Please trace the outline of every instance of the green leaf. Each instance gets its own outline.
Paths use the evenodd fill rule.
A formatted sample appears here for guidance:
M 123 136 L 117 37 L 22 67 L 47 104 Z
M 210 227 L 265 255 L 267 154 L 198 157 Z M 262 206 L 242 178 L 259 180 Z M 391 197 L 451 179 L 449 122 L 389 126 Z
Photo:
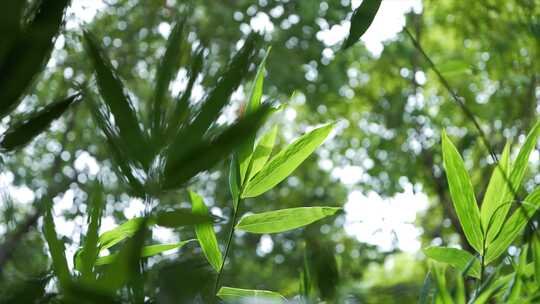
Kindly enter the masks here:
M 271 189 L 288 176 L 311 154 L 313 153 L 316 148 L 322 144 L 333 128 L 335 124 L 328 124 L 315 129 L 302 136 L 282 150 L 269 161 L 258 174 L 253 177 L 248 183 L 242 195 L 242 198 L 253 197 L 257 196 Z
M 70 280 L 70 274 L 66 258 L 64 253 L 65 249 L 63 241 L 58 239 L 57 234 L 55 229 L 55 225 L 52 213 L 52 202 L 46 202 L 50 205 L 45 212 L 43 222 L 43 233 L 48 245 L 52 261 L 53 270 L 56 276 L 58 277 L 61 287 L 65 287 L 69 284 Z
M 274 146 L 278 131 L 278 127 L 274 126 L 272 129 L 263 135 L 257 144 L 252 156 L 251 159 L 249 174 L 246 180 L 250 180 L 252 176 L 255 176 L 264 166 L 267 162 L 270 156 Z
M 61 100 L 57 101 L 46 106 L 44 108 L 33 113 L 23 120 L 10 127 L 5 133 L 0 145 L 4 149 L 10 151 L 26 145 L 34 138 L 48 128 L 51 122 L 58 118 L 68 109 L 71 104 L 80 99 L 80 94 L 78 93 Z
M 239 172 L 238 167 L 239 169 L 236 153 L 233 153 L 233 154 L 231 158 L 229 169 L 229 188 L 232 198 L 233 202 L 233 206 L 235 210 L 239 207 L 238 206 L 240 195 L 240 181 Z
M 382 0 L 363 0 L 361 4 L 353 13 L 351 19 L 351 23 L 348 37 L 346 39 L 342 47 L 343 51 L 356 43 L 368 29 L 372 23 L 378 11 L 381 4 Z
M 524 144 L 520 150 L 513 164 L 509 179 L 513 189 L 507 188 L 508 192 L 499 193 L 499 195 L 504 195 L 502 199 L 503 204 L 498 209 L 494 215 L 492 223 L 488 232 L 486 242 L 488 245 L 492 243 L 499 233 L 504 221 L 506 218 L 512 204 L 510 204 L 516 200 L 512 195 L 519 192 L 525 172 L 528 166 L 529 158 L 532 151 L 535 147 L 540 133 L 540 122 L 537 122 L 533 128 L 529 133 Z
M 165 173 L 165 177 L 162 183 L 164 189 L 172 189 L 181 186 L 198 173 L 207 170 L 211 168 L 220 161 L 227 158 L 231 152 L 259 129 L 270 110 L 270 106 L 264 105 L 257 112 L 247 115 L 226 129 L 219 135 L 215 138 L 210 140 L 204 140 L 178 160 L 176 169 Z
M 141 258 L 149 257 L 154 256 L 167 251 L 183 247 L 186 244 L 193 241 L 197 241 L 194 239 L 190 239 L 192 240 L 188 240 L 172 244 L 161 244 L 144 246 L 140 255 Z M 109 264 L 115 261 L 118 255 L 119 254 L 111 254 L 106 256 L 100 257 L 96 260 L 95 265 L 97 266 Z
M 433 265 L 432 269 L 434 274 L 435 280 L 437 287 L 437 297 L 442 304 L 453 304 L 452 297 L 451 299 L 450 293 L 447 287 L 445 273 L 446 269 L 447 268 L 441 265 Z
M 153 97 L 153 108 L 151 112 L 152 118 L 151 120 L 152 132 L 153 137 L 160 137 L 162 132 L 164 131 L 164 124 L 165 112 L 164 101 L 167 95 L 169 85 L 171 81 L 176 75 L 176 73 L 180 66 L 181 58 L 181 45 L 183 34 L 184 21 L 178 21 L 175 25 L 169 36 L 167 43 L 167 47 L 164 55 L 157 70 L 157 79 Z
M 136 160 L 141 164 L 143 168 L 148 168 L 153 156 L 149 149 L 149 144 L 146 135 L 140 128 L 138 119 L 134 108 L 128 96 L 124 94 L 124 87 L 115 70 L 95 37 L 88 32 L 84 32 L 84 37 L 86 50 L 93 64 L 96 76 L 96 80 L 101 96 L 106 103 L 114 117 L 115 125 L 117 126 L 119 136 L 123 144 L 127 147 L 124 151 L 128 152 L 132 158 Z
M 534 271 L 535 275 L 536 283 L 540 285 L 540 237 L 536 233 L 532 238 L 532 245 L 533 257 Z
M 235 228 L 252 233 L 277 233 L 295 229 L 305 226 L 326 217 L 333 215 L 342 208 L 328 207 L 299 207 L 279 210 L 243 216 Z
M 285 303 L 286 299 L 278 293 L 270 291 L 262 290 L 253 290 L 243 289 L 228 287 L 221 287 L 216 295 L 227 303 Z
M 508 290 L 507 290 L 503 299 L 505 303 L 516 303 L 519 299 L 522 294 L 523 284 L 522 276 L 524 275 L 525 268 L 527 265 L 527 256 L 528 248 L 527 243 L 521 247 L 519 258 L 519 262 L 515 270 L 512 281 Z
M 261 103 L 262 96 L 263 92 L 263 85 L 265 69 L 265 64 L 270 51 L 270 47 L 266 52 L 266 53 L 263 59 L 258 68 L 254 81 L 253 81 L 247 105 L 245 110 L 247 114 L 252 113 L 258 109 Z M 238 151 L 238 156 L 240 179 L 240 184 L 243 185 L 249 174 L 249 167 L 254 147 L 255 135 L 253 135 L 242 145 Z
M 206 223 L 212 223 L 212 217 L 208 215 L 203 215 L 197 214 L 193 212 L 189 209 L 177 209 L 173 211 L 169 211 L 161 212 L 156 215 L 156 224 L 163 227 L 174 228 L 183 226 L 199 224 Z
M 103 233 L 99 238 L 99 246 L 100 250 L 107 249 L 113 246 L 127 238 L 132 236 L 139 230 L 141 223 L 145 222 L 145 218 L 141 217 L 137 217 L 129 220 L 125 222 L 117 227 L 113 229 Z
M 81 264 L 80 271 L 84 279 L 95 279 L 92 274 L 92 269 L 99 254 L 98 242 L 99 238 L 98 234 L 104 205 L 104 200 L 102 194 L 102 188 L 99 183 L 98 185 L 92 194 L 92 199 L 89 208 L 90 212 L 88 229 L 86 233 L 83 247 L 80 252 Z
M 442 137 L 442 143 L 444 166 L 446 173 L 453 204 L 463 230 L 466 237 L 471 246 L 479 253 L 483 255 L 483 236 L 480 218 L 480 214 L 472 186 L 471 182 L 462 159 L 459 153 L 444 131 Z
M 426 256 L 438 262 L 445 263 L 450 265 L 458 270 L 462 272 L 466 271 L 469 264 L 472 260 L 474 262 L 469 269 L 466 274 L 475 278 L 480 278 L 480 263 L 478 259 L 468 252 L 460 249 L 455 248 L 439 247 L 429 247 L 423 250 L 423 251 Z
M 53 48 L 55 35 L 58 35 L 63 22 L 64 11 L 71 1 L 68 0 L 41 0 L 36 9 L 26 13 L 35 14 L 25 29 L 20 32 L 17 37 L 13 36 L 14 41 L 4 41 L 5 36 L 2 36 L 2 48 L 10 42 L 11 46 L 2 56 L 0 64 L 0 118 L 2 118 L 11 112 L 20 102 L 24 93 L 36 77 L 44 68 Z M 21 7 L 16 8 L 12 13 L 14 17 L 19 18 L 21 15 Z M 10 8 L 3 5 L 2 11 Z M 14 32 L 18 28 L 12 28 Z M 23 2 L 21 1 L 9 1 L 12 2 Z M 22 20 L 17 20 L 20 24 Z
M 423 283 L 418 302 L 418 304 L 426 304 L 431 303 L 427 301 L 429 300 L 432 288 L 433 276 L 431 271 L 428 271 L 425 278 Z
M 216 271 L 220 270 L 223 263 L 222 256 L 218 245 L 216 236 L 214 232 L 213 227 L 211 223 L 204 223 L 195 225 L 195 230 L 199 243 L 204 254 L 208 261 Z M 192 203 L 192 207 L 193 213 L 200 214 L 198 215 L 208 216 L 209 212 L 203 201 L 202 197 L 195 192 L 189 191 L 189 196 Z
M 516 238 L 523 230 L 529 220 L 540 206 L 540 187 L 529 194 L 521 204 L 504 224 L 499 234 L 493 242 L 489 245 L 485 254 L 486 263 L 489 263 L 494 260 L 506 251 L 507 249 Z
M 455 304 L 466 304 L 466 295 L 465 284 L 463 276 L 461 272 L 456 272 L 455 275 Z

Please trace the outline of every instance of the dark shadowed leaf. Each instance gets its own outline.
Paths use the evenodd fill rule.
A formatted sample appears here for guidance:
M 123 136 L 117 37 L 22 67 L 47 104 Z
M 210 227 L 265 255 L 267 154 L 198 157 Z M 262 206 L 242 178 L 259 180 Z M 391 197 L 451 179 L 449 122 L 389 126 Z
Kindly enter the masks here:
M 363 0 L 361 4 L 353 13 L 351 19 L 351 23 L 348 37 L 346 39 L 342 47 L 343 51 L 348 48 L 357 42 L 368 29 L 372 23 L 377 13 L 382 2 L 382 0 Z
M 124 92 L 124 87 L 116 72 L 96 38 L 88 32 L 84 32 L 84 38 L 86 50 L 93 64 L 95 72 L 97 84 L 102 97 L 114 117 L 116 127 L 118 128 L 118 133 L 122 142 L 126 147 L 125 151 L 134 159 L 140 162 L 143 168 L 148 168 L 152 158 L 152 153 L 150 153 L 148 140 L 146 135 L 140 128 L 138 119 L 134 108 L 129 98 Z
M 221 252 L 218 245 L 216 236 L 213 227 L 211 223 L 205 223 L 203 224 L 196 224 L 195 229 L 196 235 L 203 252 L 206 257 L 208 261 L 216 271 L 219 271 L 223 262 Z M 208 216 L 209 214 L 208 210 L 203 201 L 202 197 L 195 192 L 189 191 L 189 195 L 192 205 L 193 213 L 198 214 L 202 216 Z
M 12 126 L 5 133 L 0 145 L 4 149 L 10 151 L 28 144 L 33 138 L 45 131 L 49 127 L 50 123 L 61 116 L 69 107 L 72 103 L 79 99 L 80 94 L 76 94 L 62 100 L 57 101 L 46 106 L 42 109 L 30 115 L 26 118 Z
M 53 218 L 52 211 L 52 202 L 42 202 L 49 204 L 48 208 L 45 212 L 43 220 L 43 234 L 47 242 L 49 248 L 49 252 L 51 256 L 53 269 L 54 273 L 59 280 L 61 288 L 62 287 L 68 286 L 71 278 L 67 262 L 65 255 L 65 249 L 63 241 L 58 239 Z
M 160 226 L 171 228 L 179 227 L 183 226 L 199 224 L 208 223 L 213 223 L 213 218 L 209 215 L 203 215 L 192 212 L 192 210 L 188 209 L 177 209 L 173 211 L 169 211 L 159 212 L 156 216 L 156 224 Z
M 419 297 L 418 304 L 425 304 L 432 303 L 429 300 L 431 296 L 432 290 L 433 276 L 431 272 L 429 271 L 426 276 L 423 283 L 422 287 L 420 291 L 420 295 Z
M 307 246 L 306 248 L 308 256 L 309 267 L 309 271 L 311 278 L 314 282 L 319 292 L 320 297 L 330 303 L 335 302 L 335 298 L 338 285 L 339 287 L 339 275 L 335 252 L 334 253 L 335 244 L 327 242 L 322 242 L 315 239 L 311 238 L 307 240 Z
M 88 209 L 90 214 L 89 219 L 88 229 L 86 233 L 83 247 L 81 253 L 81 268 L 80 270 L 84 279 L 88 280 L 95 279 L 92 270 L 94 264 L 99 253 L 98 241 L 99 237 L 98 233 L 101 221 L 102 214 L 104 207 L 104 200 L 102 192 L 103 189 L 99 183 L 92 193 L 91 203 Z
M 256 214 L 253 214 L 242 217 L 236 227 L 238 229 L 253 233 L 277 233 L 287 231 L 305 226 L 326 217 L 333 215 L 342 208 L 328 207 L 299 207 L 279 210 Z
M 15 39 L 11 44 L 10 49 L 6 51 L 3 60 L 0 61 L 0 119 L 11 112 L 20 102 L 24 93 L 36 76 L 43 68 L 46 62 L 49 57 L 54 44 L 54 37 L 59 33 L 63 20 L 64 11 L 71 1 L 68 0 L 44 0 L 39 2 L 39 6 L 35 10 L 36 14 L 30 22 Z M 14 18 L 20 17 L 20 8 L 12 4 L 14 9 L 12 13 Z M 6 11 L 1 17 L 11 12 Z M 10 7 L 2 7 L 2 11 Z M 14 3 L 20 1 L 9 1 Z

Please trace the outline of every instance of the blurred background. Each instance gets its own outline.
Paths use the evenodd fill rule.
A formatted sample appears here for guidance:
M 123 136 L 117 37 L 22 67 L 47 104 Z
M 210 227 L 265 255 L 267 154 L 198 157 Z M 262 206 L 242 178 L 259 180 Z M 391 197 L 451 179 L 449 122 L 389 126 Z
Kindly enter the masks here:
M 482 196 L 491 170 L 491 160 L 472 124 L 448 94 L 403 30 L 407 27 L 480 122 L 497 154 L 509 138 L 518 145 L 537 118 L 540 96 L 540 7 L 537 0 L 490 0 L 472 1 L 450 0 L 384 0 L 374 22 L 360 43 L 344 52 L 339 49 L 348 32 L 351 11 L 362 3 L 358 0 L 296 1 L 292 0 L 224 1 L 191 1 L 187 40 L 193 48 L 201 45 L 207 48 L 206 78 L 197 80 L 191 102 L 197 102 L 216 74 L 252 30 L 263 33 L 266 47 L 271 46 L 263 99 L 287 105 L 271 122 L 280 126 L 278 145 L 288 142 L 312 126 L 335 120 L 338 124 L 330 139 L 283 183 L 261 197 L 246 201 L 246 208 L 254 212 L 300 206 L 323 205 L 344 207 L 344 214 L 317 223 L 305 229 L 277 235 L 252 235 L 238 232 L 223 281 L 229 285 L 278 291 L 285 296 L 296 295 L 306 239 L 336 258 L 339 272 L 338 291 L 343 302 L 370 303 L 415 302 L 427 268 L 421 248 L 430 245 L 467 246 L 450 201 L 440 150 L 440 133 L 445 128 L 466 160 L 478 196 Z M 68 262 L 80 245 L 80 236 L 86 229 L 87 200 L 103 181 L 107 204 L 101 230 L 105 231 L 144 212 L 143 201 L 131 198 L 112 170 L 110 156 L 86 106 L 81 104 L 53 124 L 49 130 L 17 154 L 3 155 L 0 182 L 2 190 L 0 236 L 11 230 L 31 212 L 33 203 L 43 196 L 53 197 L 57 230 L 66 242 Z M 89 29 L 101 39 L 137 107 L 143 114 L 149 105 L 154 75 L 173 25 L 186 8 L 183 0 L 74 0 L 67 13 L 65 29 L 57 39 L 51 60 L 13 117 L 73 90 L 74 84 L 91 81 L 91 69 L 81 43 L 82 29 Z M 15 257 L 5 268 L 0 289 L 47 270 L 50 264 L 40 232 L 34 228 L 15 249 Z M 211 171 L 198 176 L 191 187 L 203 195 L 212 213 L 226 219 L 215 227 L 220 240 L 226 239 L 226 224 L 233 208 L 227 185 L 227 165 L 225 161 Z M 248 85 L 241 86 L 219 121 L 224 124 L 233 121 L 246 99 Z M 152 238 L 165 242 L 187 239 L 194 233 L 190 230 L 153 228 Z M 538 151 L 534 151 L 526 183 L 527 190 L 540 183 Z M 161 200 L 160 205 L 190 206 L 183 192 Z M 186 86 L 187 70 L 181 69 L 170 89 L 174 96 Z M 188 246 L 175 253 L 151 259 L 151 263 L 159 263 L 199 249 Z M 9 117 L 0 122 L 0 132 L 9 125 Z

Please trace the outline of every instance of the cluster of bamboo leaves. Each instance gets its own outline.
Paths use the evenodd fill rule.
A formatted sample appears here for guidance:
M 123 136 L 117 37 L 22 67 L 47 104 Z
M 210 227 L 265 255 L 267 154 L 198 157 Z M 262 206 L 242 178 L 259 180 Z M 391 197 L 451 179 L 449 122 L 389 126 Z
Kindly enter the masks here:
M 514 262 L 511 258 L 507 258 L 513 270 L 510 274 L 503 274 L 504 261 L 495 262 L 501 257 L 522 233 L 528 224 L 532 224 L 531 219 L 540 206 L 540 187 L 535 189 L 522 200 L 517 197 L 528 165 L 530 155 L 536 145 L 540 131 L 540 122 L 535 125 L 526 138 L 514 161 L 511 160 L 511 144 L 507 143 L 501 156 L 493 171 L 480 208 L 478 206 L 473 188 L 462 158 L 445 132 L 442 137 L 442 145 L 444 164 L 454 208 L 468 242 L 476 252 L 472 253 L 461 249 L 442 247 L 429 247 L 423 251 L 428 257 L 445 265 L 449 265 L 457 270 L 455 293 L 452 297 L 446 282 L 444 266 L 437 265 L 433 267 L 433 274 L 428 275 L 421 303 L 427 303 L 430 282 L 434 277 L 436 293 L 433 297 L 437 303 L 465 303 L 466 297 L 463 279 L 469 277 L 479 281 L 469 297 L 469 303 L 488 303 L 494 300 L 511 303 L 534 303 L 540 300 L 540 239 L 535 227 L 531 227 L 535 233 L 520 246 L 518 261 Z

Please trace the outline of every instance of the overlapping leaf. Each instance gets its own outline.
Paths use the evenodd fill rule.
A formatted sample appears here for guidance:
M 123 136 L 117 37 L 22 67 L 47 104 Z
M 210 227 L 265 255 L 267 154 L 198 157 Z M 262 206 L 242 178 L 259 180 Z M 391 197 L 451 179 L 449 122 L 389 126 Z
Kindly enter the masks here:
M 470 263 L 473 262 L 466 274 L 476 278 L 480 278 L 480 263 L 478 259 L 468 252 L 460 249 L 455 248 L 441 247 L 428 247 L 422 251 L 430 258 L 436 261 L 448 264 L 462 272 L 466 271 Z
M 222 265 L 223 261 L 222 255 L 218 245 L 216 236 L 211 223 L 204 223 L 195 225 L 195 231 L 200 245 L 205 256 L 209 262 L 216 271 L 219 271 Z M 209 212 L 203 201 L 202 197 L 195 192 L 189 191 L 189 195 L 192 205 L 193 213 L 198 214 L 204 216 L 208 216 Z

